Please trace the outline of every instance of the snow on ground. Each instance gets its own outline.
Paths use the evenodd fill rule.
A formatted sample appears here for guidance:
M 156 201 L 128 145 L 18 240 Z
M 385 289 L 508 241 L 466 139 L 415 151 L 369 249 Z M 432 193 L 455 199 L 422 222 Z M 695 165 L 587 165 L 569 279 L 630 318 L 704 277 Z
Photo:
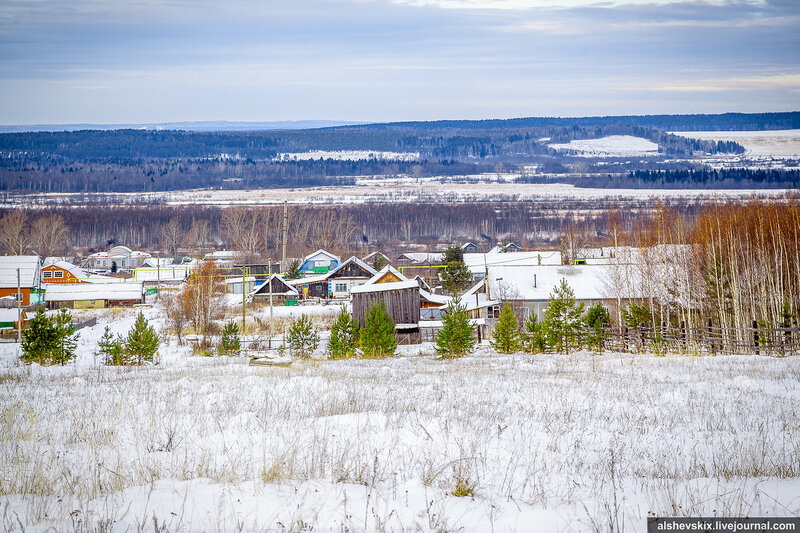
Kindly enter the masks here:
M 723 141 L 734 141 L 745 147 L 745 156 L 758 157 L 791 158 L 800 157 L 800 130 L 769 130 L 767 131 L 742 131 L 672 132 L 673 134 L 696 139 Z
M 658 155 L 658 145 L 652 141 L 639 137 L 627 135 L 613 135 L 600 138 L 590 139 L 573 140 L 565 144 L 549 144 L 551 148 L 561 151 L 568 151 L 582 157 L 620 157 L 637 156 Z
M 417 152 L 390 152 L 361 150 L 333 151 L 314 150 L 314 151 L 295 153 L 280 153 L 275 159 L 281 161 L 316 160 L 325 160 L 325 159 L 354 161 L 357 160 L 370 160 L 374 159 L 381 160 L 404 161 L 415 161 L 420 159 L 420 154 Z
M 164 529 L 170 531 L 285 530 L 344 531 L 555 531 L 644 530 L 647 515 L 797 515 L 800 511 L 800 359 L 753 356 L 700 357 L 632 355 L 504 356 L 485 345 L 473 356 L 448 362 L 433 357 L 431 344 L 401 347 L 402 357 L 384 360 L 301 361 L 288 368 L 248 367 L 244 358 L 198 357 L 172 343 L 161 347 L 162 365 L 140 368 L 99 367 L 92 351 L 106 321 L 120 334 L 132 326 L 134 311 L 109 313 L 98 326 L 82 330 L 79 363 L 63 367 L 19 366 L 15 361 L 16 344 L 0 344 L 0 414 L 0 506 L 5 531 Z M 157 306 L 143 312 L 161 328 Z
M 778 189 L 648 189 L 583 188 L 567 184 L 537 184 L 497 181 L 496 174 L 484 181 L 477 179 L 458 183 L 449 178 L 438 180 L 421 179 L 418 183 L 412 179 L 384 186 L 380 180 L 366 180 L 356 186 L 330 186 L 294 189 L 222 190 L 194 190 L 152 193 L 110 193 L 103 196 L 106 204 L 164 203 L 170 205 L 211 205 L 222 206 L 245 205 L 278 205 L 286 201 L 292 204 L 340 204 L 379 202 L 460 202 L 467 203 L 477 201 L 546 201 L 568 199 L 609 200 L 617 201 L 647 199 L 690 199 L 698 201 L 731 198 L 749 198 L 755 196 L 784 196 L 787 191 Z M 0 207 L 12 208 L 21 204 L 42 206 L 55 204 L 80 205 L 83 200 L 79 194 L 59 193 L 41 193 L 29 195 L 8 195 Z

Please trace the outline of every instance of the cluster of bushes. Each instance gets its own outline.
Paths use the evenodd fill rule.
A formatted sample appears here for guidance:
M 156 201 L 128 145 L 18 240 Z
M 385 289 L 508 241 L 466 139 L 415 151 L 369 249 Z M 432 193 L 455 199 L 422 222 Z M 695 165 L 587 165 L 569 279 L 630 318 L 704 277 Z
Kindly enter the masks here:
M 375 303 L 368 310 L 363 328 L 359 328 L 358 321 L 343 307 L 331 329 L 331 334 L 326 350 L 330 359 L 341 359 L 359 356 L 363 357 L 380 358 L 396 355 L 397 341 L 394 331 L 395 324 L 382 304 Z M 291 325 L 288 331 L 287 347 L 292 356 L 309 356 L 319 347 L 320 337 L 307 316 L 303 315 Z
M 156 356 L 160 342 L 158 336 L 154 329 L 140 311 L 133 326 L 125 337 L 118 335 L 114 337 L 107 325 L 103 335 L 98 343 L 98 353 L 104 357 L 104 364 L 114 366 L 142 365 L 146 363 L 159 364 Z
M 576 302 L 574 293 L 564 279 L 554 290 L 544 314 L 544 318 L 540 323 L 535 314 L 531 314 L 524 322 L 521 329 L 518 319 L 510 305 L 505 304 L 492 334 L 491 344 L 499 353 L 512 353 L 522 351 L 530 353 L 539 353 L 551 351 L 567 354 L 572 350 L 586 346 L 595 350 L 601 350 L 610 330 L 610 317 L 607 309 L 601 303 L 595 303 L 584 316 L 584 304 Z

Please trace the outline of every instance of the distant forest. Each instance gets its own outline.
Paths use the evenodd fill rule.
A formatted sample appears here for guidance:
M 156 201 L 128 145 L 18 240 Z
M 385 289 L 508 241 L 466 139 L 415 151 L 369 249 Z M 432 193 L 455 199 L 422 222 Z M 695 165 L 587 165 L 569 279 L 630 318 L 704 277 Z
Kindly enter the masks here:
M 672 135 L 667 131 L 800 128 L 800 112 L 749 114 L 632 116 L 572 118 L 527 118 L 503 120 L 415 122 L 379 124 L 288 131 L 208 132 L 133 130 L 10 133 L 0 134 L 0 191 L 37 192 L 120 192 L 167 191 L 191 188 L 273 188 L 352 184 L 357 176 L 445 176 L 514 171 L 533 164 L 539 174 L 574 174 L 577 166 L 584 172 L 598 173 L 591 160 L 557 152 L 547 144 L 617 135 L 639 136 L 658 144 L 659 153 L 649 157 L 619 158 L 613 174 L 617 183 L 634 181 L 656 183 L 682 177 L 695 184 L 715 183 L 704 175 L 691 174 L 696 168 L 691 162 L 696 154 L 743 153 L 745 149 L 737 143 L 692 139 Z M 416 161 L 390 161 L 377 158 L 357 161 L 276 161 L 278 154 L 305 152 L 314 150 L 418 153 Z M 742 176 L 754 183 L 786 185 L 797 177 L 778 176 L 768 179 Z M 657 172 L 679 170 L 690 174 L 663 175 Z M 636 171 L 654 172 L 646 175 L 635 175 Z

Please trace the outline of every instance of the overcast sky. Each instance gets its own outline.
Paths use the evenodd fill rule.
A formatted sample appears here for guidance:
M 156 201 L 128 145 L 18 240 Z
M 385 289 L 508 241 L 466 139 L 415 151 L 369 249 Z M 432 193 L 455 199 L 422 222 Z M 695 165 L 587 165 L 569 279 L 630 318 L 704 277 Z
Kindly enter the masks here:
M 315 119 L 369 121 L 625 114 L 747 112 L 800 110 L 800 0 L 711 0 L 707 1 L 639 0 L 498 0 L 171 0 L 1 0 L 0 5 L 0 124 L 75 123 L 128 123 L 213 120 L 258 121 Z

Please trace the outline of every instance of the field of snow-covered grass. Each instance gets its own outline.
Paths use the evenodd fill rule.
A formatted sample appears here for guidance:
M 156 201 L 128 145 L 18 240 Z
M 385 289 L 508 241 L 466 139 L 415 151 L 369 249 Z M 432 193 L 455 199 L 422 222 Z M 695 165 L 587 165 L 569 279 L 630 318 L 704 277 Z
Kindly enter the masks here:
M 637 156 L 658 155 L 658 145 L 648 139 L 627 135 L 612 135 L 600 138 L 590 139 L 572 140 L 568 143 L 556 144 L 549 144 L 550 148 L 571 153 L 581 157 L 622 157 Z
M 724 141 L 734 141 L 742 145 L 745 149 L 745 155 L 753 157 L 794 158 L 800 157 L 800 130 L 769 130 L 765 131 L 710 131 L 672 132 L 673 134 L 696 139 Z
M 363 531 L 644 531 L 647 516 L 798 515 L 800 504 L 800 359 L 751 356 L 693 357 L 577 353 L 569 356 L 500 355 L 484 344 L 474 355 L 453 362 L 435 358 L 430 344 L 402 347 L 402 356 L 385 360 L 299 361 L 289 368 L 249 367 L 245 358 L 192 356 L 189 348 L 163 344 L 160 365 L 140 368 L 103 368 L 92 354 L 105 322 L 121 333 L 132 326 L 133 311 L 103 312 L 99 325 L 81 330 L 78 362 L 67 367 L 20 366 L 14 344 L 0 344 L 0 513 L 3 530 L 194 531 L 268 530 Z M 160 328 L 157 306 L 143 311 Z

